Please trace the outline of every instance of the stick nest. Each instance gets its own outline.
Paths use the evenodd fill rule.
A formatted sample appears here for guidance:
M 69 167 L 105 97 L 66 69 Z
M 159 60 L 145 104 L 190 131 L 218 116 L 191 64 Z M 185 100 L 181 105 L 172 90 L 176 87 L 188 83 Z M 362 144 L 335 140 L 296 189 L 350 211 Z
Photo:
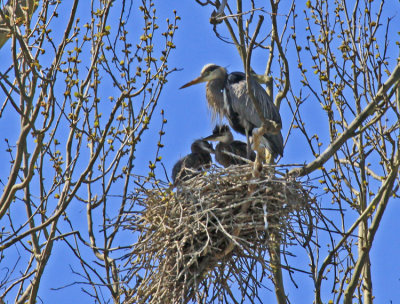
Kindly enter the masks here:
M 141 190 L 143 210 L 131 219 L 130 229 L 140 231 L 140 237 L 135 245 L 131 256 L 135 258 L 136 269 L 141 269 L 137 274 L 140 279 L 129 297 L 132 303 L 186 303 L 193 300 L 201 303 L 221 301 L 221 296 L 235 297 L 230 288 L 238 289 L 244 297 L 253 298 L 263 276 L 270 274 L 271 266 L 268 262 L 268 252 L 276 243 L 278 247 L 286 248 L 296 240 L 303 244 L 309 242 L 312 235 L 312 216 L 315 211 L 315 202 L 310 196 L 311 187 L 284 175 L 274 168 L 264 165 L 260 178 L 253 178 L 251 165 L 241 165 L 224 169 L 213 167 L 206 173 L 199 174 L 188 180 L 181 183 L 176 189 L 159 187 Z M 259 272 L 255 273 L 255 265 L 261 265 Z

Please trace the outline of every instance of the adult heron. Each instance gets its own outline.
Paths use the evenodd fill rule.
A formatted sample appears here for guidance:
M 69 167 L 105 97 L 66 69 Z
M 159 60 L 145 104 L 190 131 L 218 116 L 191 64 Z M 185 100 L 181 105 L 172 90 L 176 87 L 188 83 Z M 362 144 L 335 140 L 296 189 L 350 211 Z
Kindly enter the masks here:
M 191 146 L 191 153 L 177 161 L 172 170 L 172 178 L 175 186 L 181 181 L 187 180 L 198 174 L 201 170 L 209 168 L 212 162 L 210 153 L 214 153 L 214 150 L 211 144 L 205 140 L 200 139 L 193 142 Z
M 204 140 L 211 141 L 219 141 L 215 148 L 215 158 L 217 162 L 226 168 L 232 165 L 241 165 L 247 163 L 243 159 L 247 158 L 254 162 L 256 156 L 254 151 L 251 151 L 250 158 L 247 157 L 247 144 L 241 141 L 234 140 L 231 132 L 229 126 L 225 125 L 216 125 L 213 131 L 213 134 L 209 136 L 204 138 Z
M 196 84 L 203 82 L 207 82 L 206 89 L 206 97 L 210 108 L 213 114 L 213 118 L 218 117 L 221 119 L 225 116 L 233 129 L 237 132 L 246 135 L 247 143 L 247 154 L 249 158 L 251 151 L 250 139 L 253 129 L 261 127 L 262 122 L 250 97 L 247 92 L 245 74 L 241 72 L 234 72 L 229 74 L 225 68 L 214 64 L 206 64 L 202 70 L 200 76 L 182 86 L 181 89 Z M 250 81 L 253 93 L 261 109 L 264 118 L 274 121 L 281 125 L 281 118 L 278 110 L 271 98 L 257 81 L 251 76 Z M 283 156 L 283 138 L 281 133 L 277 134 L 270 134 L 266 133 L 260 142 L 272 155 L 275 159 L 279 155 Z

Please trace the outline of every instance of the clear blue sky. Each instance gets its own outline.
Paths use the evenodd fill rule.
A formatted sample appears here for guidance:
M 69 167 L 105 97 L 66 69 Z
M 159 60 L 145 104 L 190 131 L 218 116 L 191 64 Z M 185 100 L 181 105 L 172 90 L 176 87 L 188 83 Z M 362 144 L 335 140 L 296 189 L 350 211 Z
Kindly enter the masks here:
M 160 21 L 173 16 L 170 10 L 175 9 L 181 18 L 174 42 L 177 47 L 170 57 L 169 66 L 183 69 L 172 74 L 163 92 L 150 129 L 143 137 L 142 144 L 138 146 L 135 173 L 145 175 L 148 171 L 148 160 L 153 161 L 161 123 L 159 114 L 162 108 L 168 121 L 165 128 L 166 133 L 163 139 L 164 147 L 161 154 L 165 166 L 169 175 L 175 162 L 190 151 L 190 145 L 195 139 L 209 135 L 214 126 L 206 104 L 204 83 L 179 91 L 180 86 L 199 75 L 201 68 L 207 63 L 214 63 L 227 67 L 229 71 L 242 71 L 242 65 L 236 48 L 216 38 L 209 21 L 211 11 L 209 7 L 201 7 L 193 1 L 171 0 L 163 0 L 156 3 Z M 377 303 L 400 303 L 400 264 L 398 260 L 400 253 L 400 241 L 398 234 L 400 223 L 397 218 L 400 213 L 399 202 L 391 201 L 375 240 L 375 244 L 371 254 L 374 293 Z M 90 303 L 77 285 L 58 291 L 53 291 L 49 288 L 69 284 L 78 277 L 72 277 L 65 254 L 69 250 L 62 245 L 55 250 L 48 264 L 39 295 L 45 303 Z M 312 282 L 305 274 L 296 273 L 294 277 L 300 288 L 296 289 L 285 274 L 286 291 L 293 303 L 311 303 L 314 297 Z M 313 158 L 309 149 L 302 149 L 306 144 L 302 137 L 291 136 L 286 144 L 284 156 L 279 162 L 286 164 L 308 162 Z M 321 128 L 317 110 L 312 109 L 317 104 L 309 103 L 310 112 L 305 114 L 304 119 L 310 122 L 309 128 L 319 133 Z M 292 249 L 298 255 L 290 260 L 297 267 L 307 269 L 308 258 L 304 254 L 303 250 Z M 283 127 L 283 135 L 286 139 L 289 124 L 292 118 L 287 106 L 284 102 L 281 108 Z M 265 67 L 266 57 L 256 53 L 252 65 L 256 72 L 263 73 Z M 275 298 L 272 292 L 266 290 L 262 292 L 265 303 L 273 303 Z M 400 12 L 398 1 L 393 0 L 393 13 L 398 21 Z M 6 127 L 0 119 L 0 126 L 4 131 Z M 8 52 L 8 48 L 3 48 L 0 53 Z M 237 139 L 244 139 L 241 135 L 235 134 Z M 3 152 L 5 143 L 0 143 Z M 297 63 L 290 68 L 296 69 Z M 268 18 L 265 19 L 269 28 Z M 4 97 L 0 92 L 1 101 Z M 77 213 L 85 211 L 76 210 Z M 271 282 L 268 287 L 272 288 Z

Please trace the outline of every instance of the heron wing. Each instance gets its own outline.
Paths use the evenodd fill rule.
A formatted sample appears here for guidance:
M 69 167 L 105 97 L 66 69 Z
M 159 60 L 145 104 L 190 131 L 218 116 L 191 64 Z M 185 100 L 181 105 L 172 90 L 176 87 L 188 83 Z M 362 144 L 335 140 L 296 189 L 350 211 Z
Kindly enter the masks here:
M 252 124 L 256 127 L 261 127 L 261 120 L 251 99 L 247 92 L 245 74 L 240 72 L 235 72 L 228 75 L 226 86 L 226 92 L 233 111 L 239 114 L 239 116 Z M 258 103 L 265 118 L 281 124 L 281 118 L 278 110 L 274 104 L 271 98 L 260 84 L 251 76 L 250 81 L 253 93 Z
M 233 154 L 234 154 L 244 158 L 247 158 L 247 144 L 243 142 L 235 140 L 230 145 Z
M 172 172 L 172 178 L 173 182 L 177 181 L 177 179 L 179 179 L 182 168 L 183 163 L 184 159 L 182 158 L 178 160 L 173 167 Z
M 225 106 L 227 115 L 232 127 L 238 132 L 244 134 L 245 129 L 251 130 L 256 127 L 260 127 L 262 123 L 253 102 L 247 92 L 245 74 L 240 72 L 235 72 L 228 75 L 227 81 L 225 86 L 224 97 Z M 251 87 L 256 100 L 258 103 L 265 118 L 281 124 L 281 118 L 278 110 L 271 98 L 260 84 L 251 76 L 250 81 Z M 283 139 L 281 134 L 265 134 L 266 141 L 263 142 L 267 149 L 275 155 L 278 154 L 283 155 Z M 239 130 L 241 126 L 243 130 Z

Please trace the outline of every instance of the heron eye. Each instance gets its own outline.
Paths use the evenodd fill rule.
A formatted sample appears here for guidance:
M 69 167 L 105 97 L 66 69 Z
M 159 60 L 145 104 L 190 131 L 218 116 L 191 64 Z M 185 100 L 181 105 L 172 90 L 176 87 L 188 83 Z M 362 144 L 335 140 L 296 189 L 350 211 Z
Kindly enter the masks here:
M 209 74 L 216 70 L 218 67 L 219 66 L 213 65 L 211 66 L 209 66 L 205 71 L 205 73 Z

